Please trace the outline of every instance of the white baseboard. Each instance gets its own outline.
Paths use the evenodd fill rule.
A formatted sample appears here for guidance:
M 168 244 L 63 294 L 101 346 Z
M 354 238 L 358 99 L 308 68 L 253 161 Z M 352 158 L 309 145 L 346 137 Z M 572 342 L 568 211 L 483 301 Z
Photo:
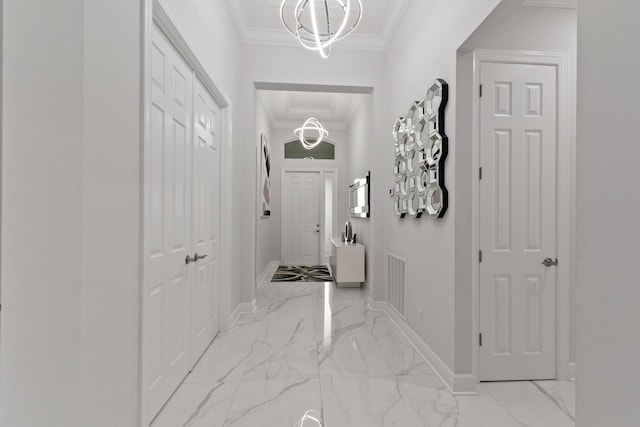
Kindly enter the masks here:
M 271 275 L 273 270 L 274 272 L 280 264 L 280 261 L 271 261 L 271 262 L 267 264 L 261 273 L 256 280 L 256 287 L 264 280 L 267 278 L 270 273 Z
M 387 304 L 386 302 L 374 301 L 371 297 L 367 291 L 367 305 L 371 311 L 385 311 L 386 309 Z
M 239 303 L 237 307 L 233 311 L 231 315 L 231 328 L 235 325 L 240 315 L 245 314 L 250 314 L 255 312 L 257 306 L 256 303 L 256 299 L 254 298 L 251 303 Z
M 576 377 L 576 363 L 574 362 L 570 362 L 568 366 L 568 376 L 570 381 L 575 381 Z
M 371 310 L 378 311 L 384 311 L 385 313 L 412 345 L 419 354 L 448 388 L 453 395 L 477 395 L 476 388 L 477 380 L 475 376 L 471 374 L 455 374 L 442 360 L 416 333 L 398 314 L 387 302 L 374 301 L 368 298 L 368 304 Z

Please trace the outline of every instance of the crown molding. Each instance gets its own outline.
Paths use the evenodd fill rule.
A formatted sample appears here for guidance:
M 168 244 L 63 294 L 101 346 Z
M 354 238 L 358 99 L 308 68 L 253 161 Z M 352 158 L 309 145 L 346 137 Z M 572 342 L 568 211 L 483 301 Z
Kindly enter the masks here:
M 577 9 L 577 4 L 578 0 L 524 0 L 522 4 L 525 6 L 538 7 L 551 7 L 558 8 Z

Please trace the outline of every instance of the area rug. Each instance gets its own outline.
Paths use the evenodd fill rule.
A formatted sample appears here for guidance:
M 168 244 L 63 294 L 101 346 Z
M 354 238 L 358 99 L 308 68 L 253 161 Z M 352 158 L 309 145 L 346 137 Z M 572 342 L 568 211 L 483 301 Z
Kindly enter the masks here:
M 321 265 L 319 266 L 279 266 L 272 279 L 271 282 L 323 282 L 334 281 L 329 270 L 326 266 Z

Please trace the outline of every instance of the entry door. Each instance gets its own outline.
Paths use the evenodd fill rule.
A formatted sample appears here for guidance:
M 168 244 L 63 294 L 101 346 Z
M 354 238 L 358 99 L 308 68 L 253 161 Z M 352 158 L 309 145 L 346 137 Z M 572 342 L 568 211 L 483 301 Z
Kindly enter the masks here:
M 150 140 L 145 171 L 145 233 L 146 237 L 145 270 L 144 366 L 149 407 L 149 414 L 156 414 L 191 369 L 189 357 L 189 333 L 191 300 L 190 269 L 185 263 L 185 257 L 191 254 L 192 222 L 191 177 L 193 139 L 192 132 L 192 96 L 193 92 L 192 71 L 158 29 L 154 26 L 152 49 L 152 88 L 150 114 Z
M 290 265 L 318 265 L 320 261 L 320 221 L 321 217 L 320 184 L 320 172 L 286 172 L 283 193 L 282 227 L 283 233 L 283 263 Z
M 482 259 L 480 265 L 480 321 L 481 345 L 479 349 L 479 380 L 555 379 L 556 269 L 542 264 L 546 257 L 555 260 L 556 252 L 556 154 L 557 150 L 556 69 L 551 66 L 485 63 L 481 65 L 481 137 L 480 158 L 482 170 L 480 185 L 480 242 Z
M 220 175 L 219 171 L 220 145 L 220 108 L 197 77 L 194 83 L 194 106 L 195 124 L 194 128 L 195 142 L 193 154 L 193 238 L 194 250 L 199 259 L 195 264 L 192 283 L 191 324 L 192 366 L 198 360 L 218 332 L 219 280 L 219 231 L 220 193 L 219 189 Z

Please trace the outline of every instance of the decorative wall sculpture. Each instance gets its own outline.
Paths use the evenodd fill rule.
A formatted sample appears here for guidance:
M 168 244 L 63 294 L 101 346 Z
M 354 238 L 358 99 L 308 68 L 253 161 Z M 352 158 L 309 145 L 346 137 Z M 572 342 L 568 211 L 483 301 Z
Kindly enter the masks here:
M 448 139 L 445 133 L 445 110 L 448 99 L 448 85 L 443 79 L 437 79 L 429 88 L 424 100 L 415 102 L 411 106 L 406 116 L 398 119 L 393 127 L 393 137 L 395 149 L 395 157 L 393 171 L 395 180 L 393 194 L 393 206 L 395 215 L 404 218 L 407 214 L 420 218 L 424 213 L 433 218 L 443 218 L 448 206 L 448 194 L 444 180 L 444 164 L 448 150 Z
M 260 212 L 262 217 L 270 216 L 270 171 L 271 167 L 270 158 L 270 148 L 265 135 L 261 134 L 261 143 L 260 150 L 261 154 L 260 169 L 261 195 L 260 199 L 261 201 Z

